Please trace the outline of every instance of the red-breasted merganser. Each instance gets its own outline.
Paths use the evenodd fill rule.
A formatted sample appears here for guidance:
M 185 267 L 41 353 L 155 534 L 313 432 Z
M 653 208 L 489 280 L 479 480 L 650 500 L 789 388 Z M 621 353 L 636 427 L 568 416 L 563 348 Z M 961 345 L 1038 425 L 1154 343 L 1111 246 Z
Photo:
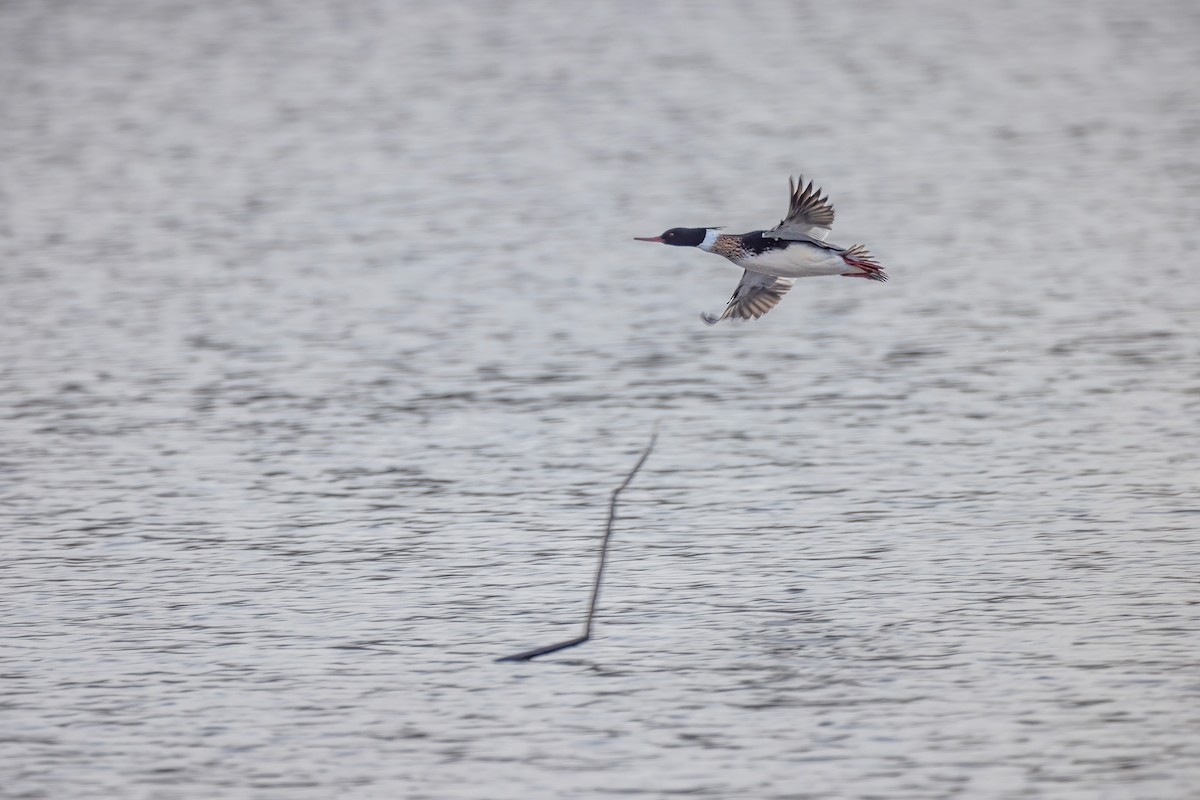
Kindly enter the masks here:
M 888 280 L 882 266 L 875 261 L 863 245 L 858 244 L 845 248 L 825 242 L 834 220 L 834 209 L 811 181 L 805 186 L 802 177 L 798 186 L 789 178 L 791 200 L 787 215 L 775 228 L 739 234 L 721 234 L 717 228 L 673 228 L 656 237 L 634 237 L 638 240 L 678 246 L 691 246 L 723 256 L 745 271 L 725 310 L 719 317 L 702 312 L 701 318 L 710 325 L 728 318 L 755 319 L 770 311 L 800 277 L 838 275 L 882 281 Z

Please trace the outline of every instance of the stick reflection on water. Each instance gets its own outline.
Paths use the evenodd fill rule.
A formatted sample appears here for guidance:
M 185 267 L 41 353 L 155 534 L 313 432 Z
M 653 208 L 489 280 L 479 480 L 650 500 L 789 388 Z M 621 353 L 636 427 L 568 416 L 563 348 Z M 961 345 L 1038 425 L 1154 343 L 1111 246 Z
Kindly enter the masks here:
M 516 662 L 529 661 L 536 657 L 560 651 L 582 644 L 590 639 L 602 580 L 606 563 L 608 546 L 612 533 L 618 496 L 631 482 L 651 453 L 657 438 L 657 427 L 649 442 L 636 463 L 624 480 L 614 491 L 611 498 L 609 512 L 604 535 L 601 543 L 600 558 L 595 575 L 592 592 L 583 632 L 580 636 L 573 639 L 523 652 L 518 654 L 497 659 L 497 662 Z

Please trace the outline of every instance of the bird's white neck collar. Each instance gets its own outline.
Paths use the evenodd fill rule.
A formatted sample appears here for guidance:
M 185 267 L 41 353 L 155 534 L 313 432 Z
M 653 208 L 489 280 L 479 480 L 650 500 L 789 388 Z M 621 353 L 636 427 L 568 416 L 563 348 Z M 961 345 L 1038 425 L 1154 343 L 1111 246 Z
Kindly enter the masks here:
M 698 246 L 699 249 L 709 252 L 711 252 L 720 234 L 718 229 L 708 228 L 710 229 L 706 229 L 706 234 L 704 239 Z

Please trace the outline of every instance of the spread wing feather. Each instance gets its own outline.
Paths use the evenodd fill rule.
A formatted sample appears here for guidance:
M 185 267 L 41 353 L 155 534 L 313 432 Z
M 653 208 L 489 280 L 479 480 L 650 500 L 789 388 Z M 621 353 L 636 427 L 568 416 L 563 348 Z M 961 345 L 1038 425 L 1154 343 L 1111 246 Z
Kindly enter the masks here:
M 705 313 L 701 315 L 703 320 L 711 325 L 728 318 L 747 319 L 758 319 L 777 305 L 794 283 L 796 279 L 767 275 L 746 270 L 743 275 L 725 310 L 719 317 Z
M 763 233 L 763 237 L 792 240 L 814 239 L 820 241 L 828 234 L 834 221 L 834 209 L 826 197 L 821 195 L 821 188 L 815 188 L 812 180 L 805 186 L 802 175 L 797 185 L 789 177 L 790 201 L 788 213 L 775 228 Z

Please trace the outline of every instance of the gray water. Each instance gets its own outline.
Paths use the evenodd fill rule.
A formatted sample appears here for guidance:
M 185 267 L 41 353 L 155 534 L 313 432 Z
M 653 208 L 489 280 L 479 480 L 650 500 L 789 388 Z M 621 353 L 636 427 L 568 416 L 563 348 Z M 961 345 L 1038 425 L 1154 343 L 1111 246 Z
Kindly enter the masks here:
M 1194 797 L 1200 778 L 1199 437 L 1200 12 L 1193 3 L 946 3 L 559 4 L 12 2 L 0 5 L 0 606 L 0 796 L 36 798 Z M 721 309 L 741 273 L 710 254 L 631 241 L 679 225 L 771 226 L 783 212 L 788 174 L 815 176 L 839 209 L 832 241 L 868 244 L 893 281 L 804 280 L 763 320 L 705 328 L 698 314 Z M 495 658 L 576 635 L 611 494 L 658 423 L 659 445 L 623 498 L 593 642 L 528 664 L 495 664 Z

